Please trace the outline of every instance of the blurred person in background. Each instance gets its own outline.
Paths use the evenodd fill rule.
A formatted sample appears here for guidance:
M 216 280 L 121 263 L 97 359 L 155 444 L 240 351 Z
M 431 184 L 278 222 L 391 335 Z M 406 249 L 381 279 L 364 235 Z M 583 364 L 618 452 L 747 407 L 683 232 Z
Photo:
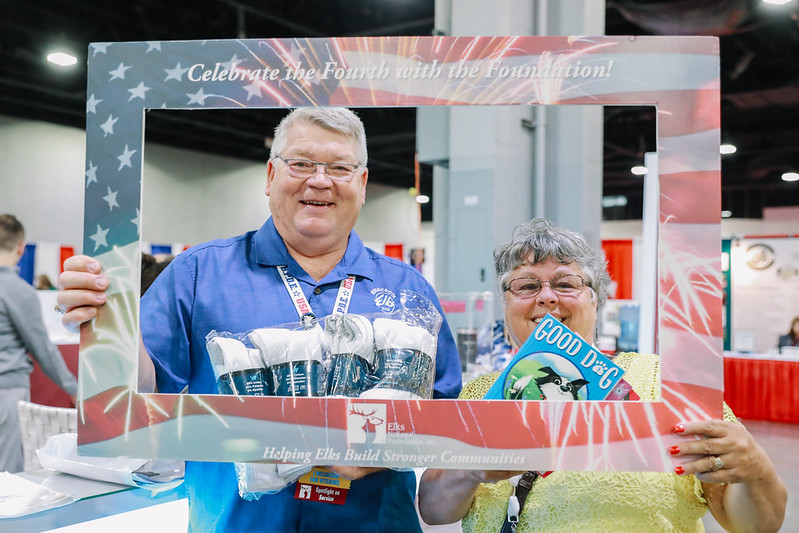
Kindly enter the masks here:
M 794 347 L 799 346 L 799 317 L 795 317 L 792 322 L 790 329 L 787 334 L 780 336 L 778 342 L 778 347 L 781 352 L 783 347 Z
M 144 253 L 142 253 L 141 266 L 141 296 L 143 296 L 158 276 L 167 266 L 173 258 L 169 256 L 163 259 L 159 259 L 152 255 Z
M 76 380 L 67 367 L 57 347 L 49 341 L 48 334 L 43 322 L 39 300 L 35 289 L 18 275 L 17 265 L 25 250 L 24 227 L 14 215 L 4 214 L 0 216 L 0 471 L 17 472 L 23 469 L 22 442 L 16 404 L 20 400 L 30 401 L 30 375 L 34 367 L 30 355 L 37 361 L 46 375 L 69 395 L 74 405 L 77 388 Z
M 38 290 L 55 290 L 56 288 L 52 283 L 49 277 L 45 274 L 41 274 L 36 277 L 35 282 L 35 288 Z

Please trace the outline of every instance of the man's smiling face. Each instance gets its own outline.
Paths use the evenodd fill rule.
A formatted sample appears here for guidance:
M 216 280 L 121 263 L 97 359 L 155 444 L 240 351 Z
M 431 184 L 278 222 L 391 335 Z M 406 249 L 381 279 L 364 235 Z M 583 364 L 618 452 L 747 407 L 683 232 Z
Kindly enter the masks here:
M 358 167 L 350 181 L 346 182 L 331 180 L 320 165 L 312 177 L 305 179 L 293 177 L 284 161 L 274 158 L 268 162 L 268 179 L 266 190 L 275 226 L 288 245 L 298 250 L 316 250 L 345 245 L 365 200 L 365 189 L 369 171 L 363 167 Z M 337 162 L 351 164 L 358 164 L 356 140 L 341 134 L 304 121 L 300 121 L 293 125 L 288 133 L 286 147 L 280 156 L 286 159 L 304 159 L 326 163 Z

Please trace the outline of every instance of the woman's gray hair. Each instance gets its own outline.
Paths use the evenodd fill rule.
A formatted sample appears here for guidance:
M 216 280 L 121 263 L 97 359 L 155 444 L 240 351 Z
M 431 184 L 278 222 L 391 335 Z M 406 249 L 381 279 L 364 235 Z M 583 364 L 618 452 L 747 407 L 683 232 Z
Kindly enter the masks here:
M 498 288 L 503 293 L 512 271 L 523 265 L 541 263 L 550 257 L 563 264 L 577 263 L 590 287 L 597 295 L 597 309 L 601 308 L 607 300 L 611 281 L 608 273 L 606 260 L 600 252 L 590 247 L 582 235 L 555 225 L 546 218 L 535 218 L 528 223 L 517 226 L 510 241 L 500 245 L 494 250 L 494 259 Z
M 367 155 L 366 138 L 363 123 L 355 113 L 349 109 L 341 107 L 302 107 L 295 109 L 283 118 L 274 131 L 274 136 L 270 152 L 270 159 L 281 155 L 286 148 L 289 132 L 292 126 L 299 121 L 307 122 L 348 137 L 354 140 L 357 146 L 358 165 L 367 166 Z

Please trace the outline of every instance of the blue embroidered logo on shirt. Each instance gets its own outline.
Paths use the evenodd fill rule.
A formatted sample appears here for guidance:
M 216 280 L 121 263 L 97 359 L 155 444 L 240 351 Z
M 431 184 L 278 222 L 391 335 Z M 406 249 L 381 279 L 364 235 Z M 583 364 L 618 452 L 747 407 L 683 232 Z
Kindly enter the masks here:
M 386 313 L 392 313 L 395 309 L 396 296 L 394 292 L 384 288 L 375 288 L 370 291 L 374 297 L 375 305 L 382 311 Z

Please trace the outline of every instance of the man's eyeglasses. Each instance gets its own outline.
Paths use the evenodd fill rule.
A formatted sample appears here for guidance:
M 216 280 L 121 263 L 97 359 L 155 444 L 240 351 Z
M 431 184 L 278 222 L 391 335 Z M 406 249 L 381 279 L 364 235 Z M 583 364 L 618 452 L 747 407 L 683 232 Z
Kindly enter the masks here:
M 287 165 L 290 176 L 300 179 L 307 179 L 315 175 L 319 165 L 323 166 L 325 173 L 330 179 L 341 182 L 346 182 L 351 180 L 360 165 L 358 164 L 341 163 L 337 162 L 329 163 L 325 163 L 302 159 L 287 159 L 280 156 L 276 157 L 281 160 Z
M 536 278 L 528 277 L 521 277 L 510 280 L 505 287 L 504 291 L 508 291 L 518 298 L 522 299 L 533 298 L 539 294 L 544 284 L 548 284 L 553 292 L 561 296 L 575 296 L 581 292 L 583 286 L 591 286 L 588 282 L 580 276 L 575 274 L 563 274 L 555 277 L 547 281 L 543 281 Z

